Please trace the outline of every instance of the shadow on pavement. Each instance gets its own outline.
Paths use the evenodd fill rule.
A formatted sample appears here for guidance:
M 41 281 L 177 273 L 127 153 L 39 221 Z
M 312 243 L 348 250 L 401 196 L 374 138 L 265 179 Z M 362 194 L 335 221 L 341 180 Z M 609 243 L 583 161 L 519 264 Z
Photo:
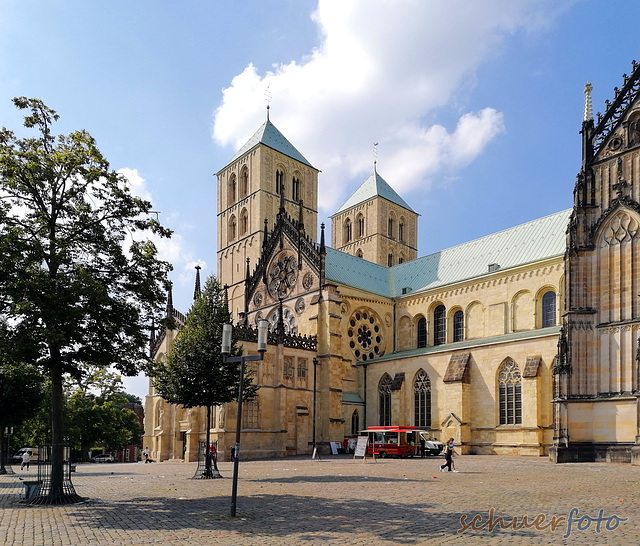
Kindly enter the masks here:
M 98 527 L 108 529 L 165 530 L 194 529 L 236 533 L 240 535 L 238 543 L 250 543 L 259 537 L 287 537 L 294 534 L 298 541 L 336 540 L 336 533 L 354 536 L 364 534 L 399 544 L 421 544 L 434 539 L 435 535 L 455 536 L 460 526 L 460 512 L 428 512 L 434 506 L 428 503 L 396 504 L 377 500 L 331 499 L 308 496 L 286 495 L 256 495 L 238 498 L 237 518 L 229 517 L 229 497 L 225 496 L 202 499 L 158 499 L 140 498 L 107 504 L 97 503 L 76 515 L 76 525 Z M 534 535 L 530 530 L 508 531 L 509 536 L 527 537 Z M 479 535 L 471 530 L 463 534 L 468 540 Z M 482 536 L 488 538 L 485 531 Z

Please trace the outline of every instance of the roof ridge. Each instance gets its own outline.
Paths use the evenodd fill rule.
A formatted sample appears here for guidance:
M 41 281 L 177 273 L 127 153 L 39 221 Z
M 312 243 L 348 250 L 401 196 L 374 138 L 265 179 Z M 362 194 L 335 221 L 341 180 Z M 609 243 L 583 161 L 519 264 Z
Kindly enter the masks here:
M 314 169 L 316 169 L 283 134 L 268 118 L 246 142 L 226 164 L 220 172 L 225 168 L 257 146 L 261 144 Z

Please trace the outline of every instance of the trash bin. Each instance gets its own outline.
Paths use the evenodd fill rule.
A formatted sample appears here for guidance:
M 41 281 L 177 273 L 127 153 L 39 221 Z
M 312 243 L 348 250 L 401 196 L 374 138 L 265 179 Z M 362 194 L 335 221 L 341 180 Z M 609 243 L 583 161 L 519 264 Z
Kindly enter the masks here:
M 37 491 L 42 482 L 40 481 L 24 481 L 25 495 L 25 500 L 29 499 L 36 494 Z

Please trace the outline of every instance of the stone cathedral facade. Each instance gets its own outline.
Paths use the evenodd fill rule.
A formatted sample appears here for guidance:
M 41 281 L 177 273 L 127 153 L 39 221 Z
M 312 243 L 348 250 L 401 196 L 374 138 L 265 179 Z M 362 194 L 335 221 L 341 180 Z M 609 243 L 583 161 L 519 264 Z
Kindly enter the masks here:
M 590 85 L 586 89 L 585 116 L 582 127 L 583 155 L 572 208 L 423 257 L 418 256 L 418 215 L 373 166 L 371 173 L 331 218 L 331 245 L 326 244 L 325 225 L 318 227 L 319 172 L 268 119 L 217 175 L 218 252 L 217 269 L 246 352 L 255 353 L 255 325 L 263 318 L 269 322 L 269 346 L 264 361 L 254 362 L 259 395 L 243 407 L 242 456 L 247 458 L 311 453 L 313 444 L 327 453 L 331 442 L 341 442 L 372 425 L 416 425 L 443 440 L 453 435 L 463 453 L 549 456 L 555 461 L 610 460 L 640 463 L 638 332 L 640 301 L 638 230 L 640 220 L 640 70 L 637 63 L 596 124 L 591 113 Z M 196 459 L 198 442 L 204 438 L 205 410 L 174 407 L 156 396 L 152 386 L 146 400 L 145 443 L 155 459 Z M 211 435 L 225 458 L 235 438 L 236 404 L 217 407 Z M 164 359 L 177 333 L 169 330 L 153 341 L 155 359 Z M 178 325 L 185 318 L 170 307 Z

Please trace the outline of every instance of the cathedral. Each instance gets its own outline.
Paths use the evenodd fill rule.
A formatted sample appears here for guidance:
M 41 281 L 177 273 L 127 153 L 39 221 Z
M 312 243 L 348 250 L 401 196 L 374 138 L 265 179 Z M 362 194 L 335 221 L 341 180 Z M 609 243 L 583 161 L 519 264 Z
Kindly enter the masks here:
M 462 454 L 497 454 L 547 456 L 553 461 L 613 461 L 640 464 L 640 373 L 637 330 L 640 319 L 640 250 L 637 236 L 640 223 L 640 67 L 636 62 L 597 121 L 592 116 L 591 85 L 586 84 L 581 155 L 572 208 L 419 258 L 417 245 L 418 215 L 373 166 L 372 172 L 331 217 L 330 245 L 322 223 L 318 232 L 318 170 L 268 119 L 217 174 L 217 276 L 227 290 L 229 305 L 245 354 L 256 354 L 256 324 L 264 318 L 269 322 L 268 348 L 263 360 L 252 362 L 259 394 L 242 408 L 242 458 L 252 458 L 329 452 L 332 444 L 353 437 L 370 425 L 413 425 L 441 440 L 454 436 Z M 145 444 L 155 460 L 196 460 L 199 442 L 205 438 L 206 409 L 170 405 L 155 394 L 152 383 L 145 407 Z M 236 434 L 236 403 L 215 408 L 211 432 L 222 458 L 227 458 Z M 154 359 L 163 361 L 185 318 L 169 304 L 167 310 L 178 326 L 151 341 Z

